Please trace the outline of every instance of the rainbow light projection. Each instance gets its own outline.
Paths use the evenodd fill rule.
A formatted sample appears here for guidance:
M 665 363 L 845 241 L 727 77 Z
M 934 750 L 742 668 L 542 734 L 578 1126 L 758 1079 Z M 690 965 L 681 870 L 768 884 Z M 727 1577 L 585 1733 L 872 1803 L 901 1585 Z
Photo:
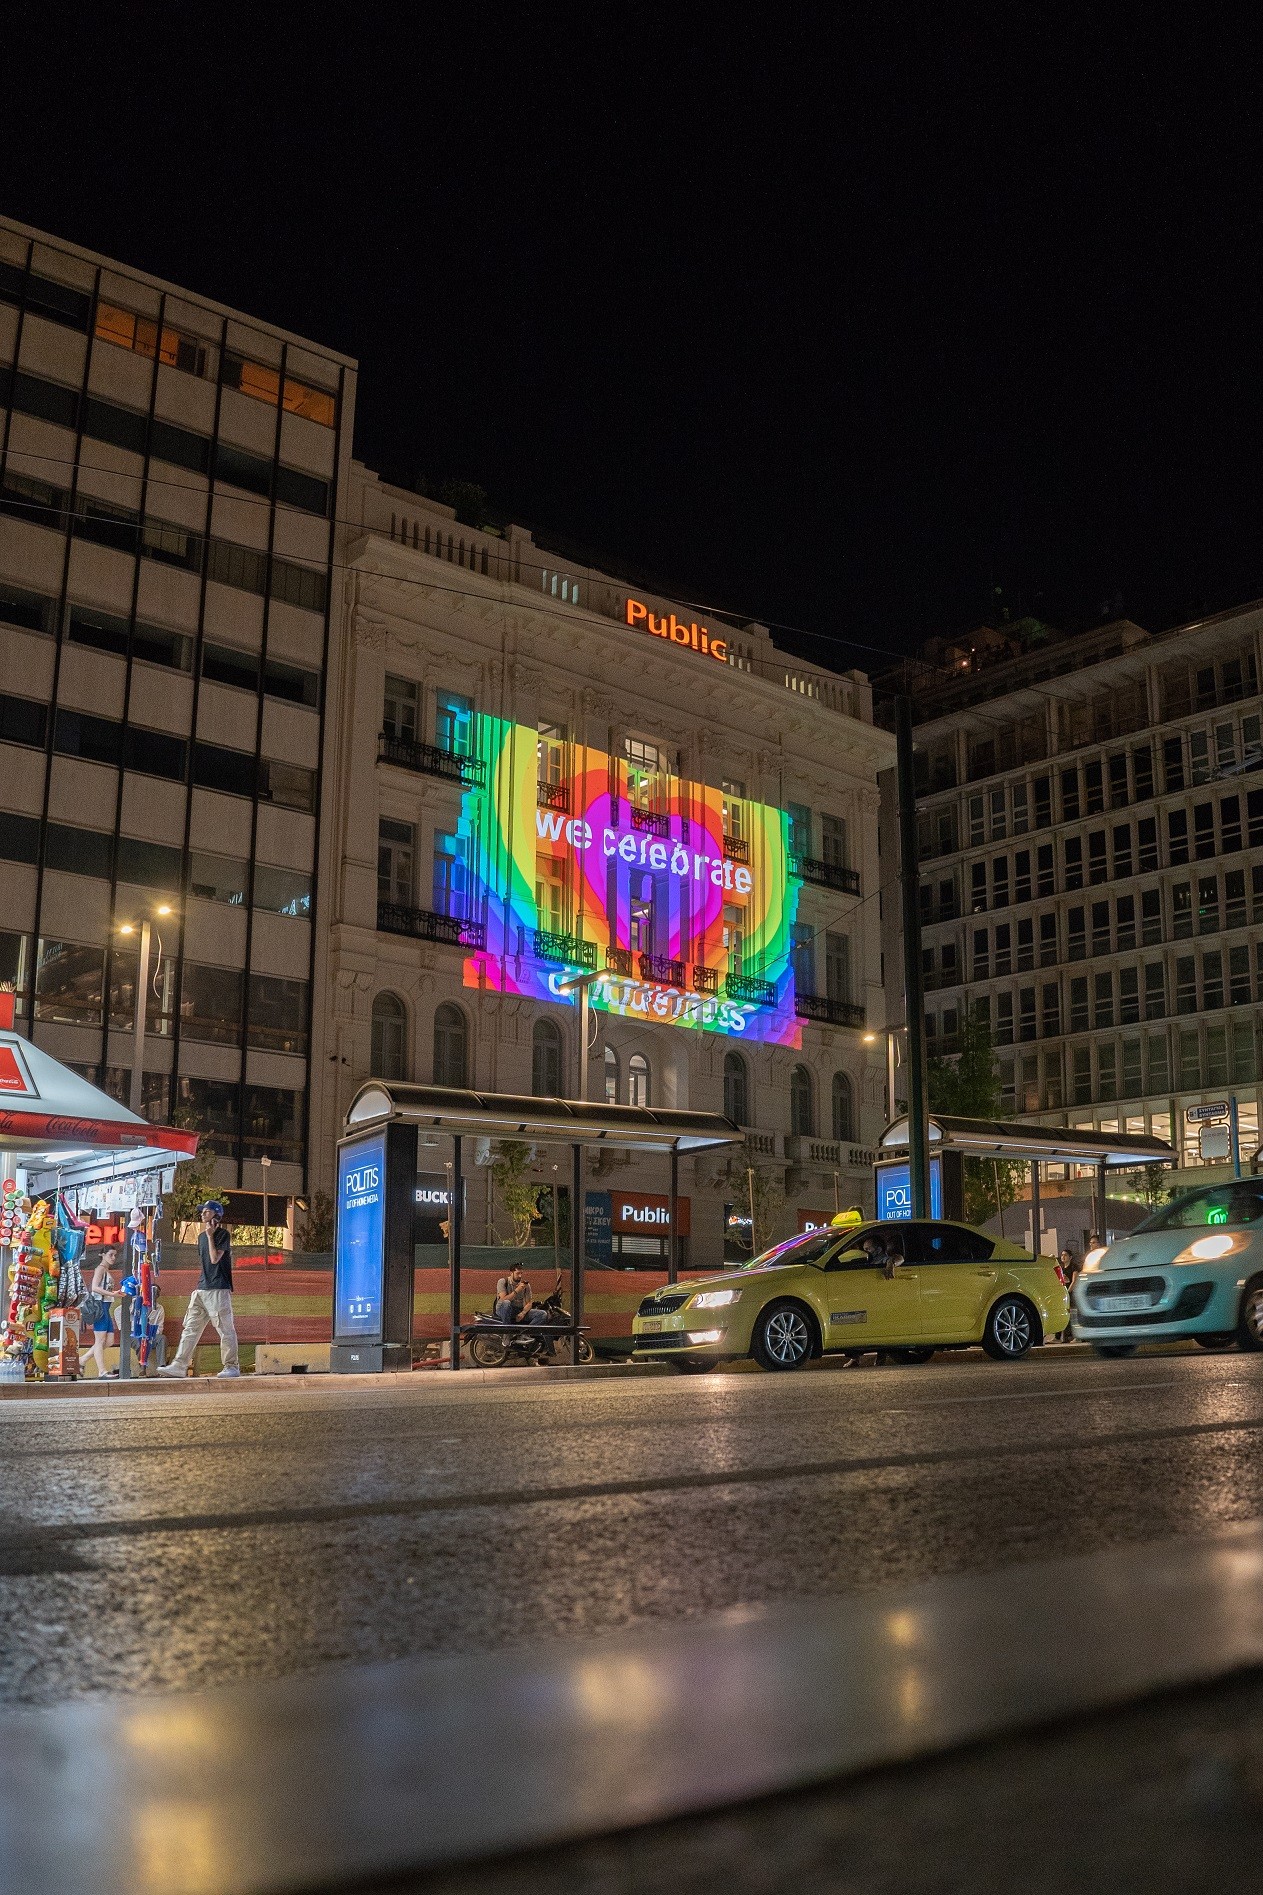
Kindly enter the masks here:
M 486 764 L 486 786 L 464 790 L 460 828 L 468 862 L 468 917 L 485 923 L 485 945 L 464 961 L 464 985 L 574 1005 L 578 996 L 556 985 L 569 972 L 590 966 L 601 975 L 589 988 L 592 1005 L 614 1014 L 796 1047 L 801 1045 L 790 951 L 800 883 L 790 872 L 788 815 L 748 799 L 742 803 L 746 861 L 725 853 L 722 792 L 668 775 L 655 778 L 650 809 L 636 809 L 648 797 L 623 760 L 577 744 L 568 748 L 569 772 L 540 802 L 536 731 L 500 718 L 476 715 L 474 753 Z M 740 934 L 740 969 L 730 966 L 729 940 Z M 541 914 L 538 890 L 546 889 L 547 912 Z

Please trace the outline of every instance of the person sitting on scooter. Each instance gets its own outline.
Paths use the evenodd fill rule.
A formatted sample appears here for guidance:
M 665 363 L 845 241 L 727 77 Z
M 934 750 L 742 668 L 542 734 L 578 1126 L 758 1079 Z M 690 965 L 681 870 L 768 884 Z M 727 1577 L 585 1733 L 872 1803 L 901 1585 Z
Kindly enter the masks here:
M 506 1276 L 498 1280 L 496 1293 L 495 1314 L 498 1321 L 529 1325 L 548 1325 L 551 1319 L 547 1311 L 534 1307 L 531 1285 L 525 1278 L 520 1264 L 514 1264 Z M 540 1338 L 546 1354 L 552 1354 L 552 1340 Z

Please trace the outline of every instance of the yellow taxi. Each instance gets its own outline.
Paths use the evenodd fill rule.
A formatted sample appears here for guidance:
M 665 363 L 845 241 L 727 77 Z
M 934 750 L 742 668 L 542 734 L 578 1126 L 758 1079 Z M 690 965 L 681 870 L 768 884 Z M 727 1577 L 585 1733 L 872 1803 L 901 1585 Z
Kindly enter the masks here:
M 1047 1336 L 1065 1330 L 1070 1316 L 1063 1272 L 1055 1261 L 961 1223 L 915 1220 L 811 1231 L 776 1246 L 742 1266 L 655 1293 L 641 1303 L 633 1324 L 634 1358 L 667 1360 L 688 1371 L 712 1368 L 722 1361 L 751 1356 L 766 1370 L 792 1370 L 823 1354 L 882 1350 L 898 1360 L 923 1363 L 938 1349 L 980 1345 L 994 1360 L 1017 1361 Z

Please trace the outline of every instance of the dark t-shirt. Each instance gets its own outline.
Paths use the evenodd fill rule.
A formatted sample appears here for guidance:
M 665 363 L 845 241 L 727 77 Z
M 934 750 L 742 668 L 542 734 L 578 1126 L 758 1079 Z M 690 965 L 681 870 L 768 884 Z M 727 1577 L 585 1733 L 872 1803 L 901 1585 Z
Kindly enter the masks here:
M 199 1234 L 198 1243 L 201 1266 L 199 1288 L 206 1290 L 233 1290 L 231 1241 L 227 1230 L 221 1225 L 214 1230 L 215 1248 L 213 1256 L 209 1236 L 204 1230 Z

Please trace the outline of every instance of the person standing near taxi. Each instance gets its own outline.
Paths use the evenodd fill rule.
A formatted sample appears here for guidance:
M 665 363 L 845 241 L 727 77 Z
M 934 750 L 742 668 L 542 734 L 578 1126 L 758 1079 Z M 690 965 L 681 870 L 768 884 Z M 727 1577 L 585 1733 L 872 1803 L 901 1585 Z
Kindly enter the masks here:
M 200 1208 L 201 1231 L 197 1240 L 201 1267 L 199 1282 L 190 1298 L 178 1348 L 172 1362 L 156 1371 L 160 1376 L 182 1377 L 187 1374 L 195 1351 L 208 1322 L 212 1323 L 219 1337 L 221 1360 L 220 1378 L 234 1378 L 240 1375 L 238 1344 L 232 1306 L 233 1277 L 231 1239 L 224 1221 L 224 1206 L 213 1199 Z

